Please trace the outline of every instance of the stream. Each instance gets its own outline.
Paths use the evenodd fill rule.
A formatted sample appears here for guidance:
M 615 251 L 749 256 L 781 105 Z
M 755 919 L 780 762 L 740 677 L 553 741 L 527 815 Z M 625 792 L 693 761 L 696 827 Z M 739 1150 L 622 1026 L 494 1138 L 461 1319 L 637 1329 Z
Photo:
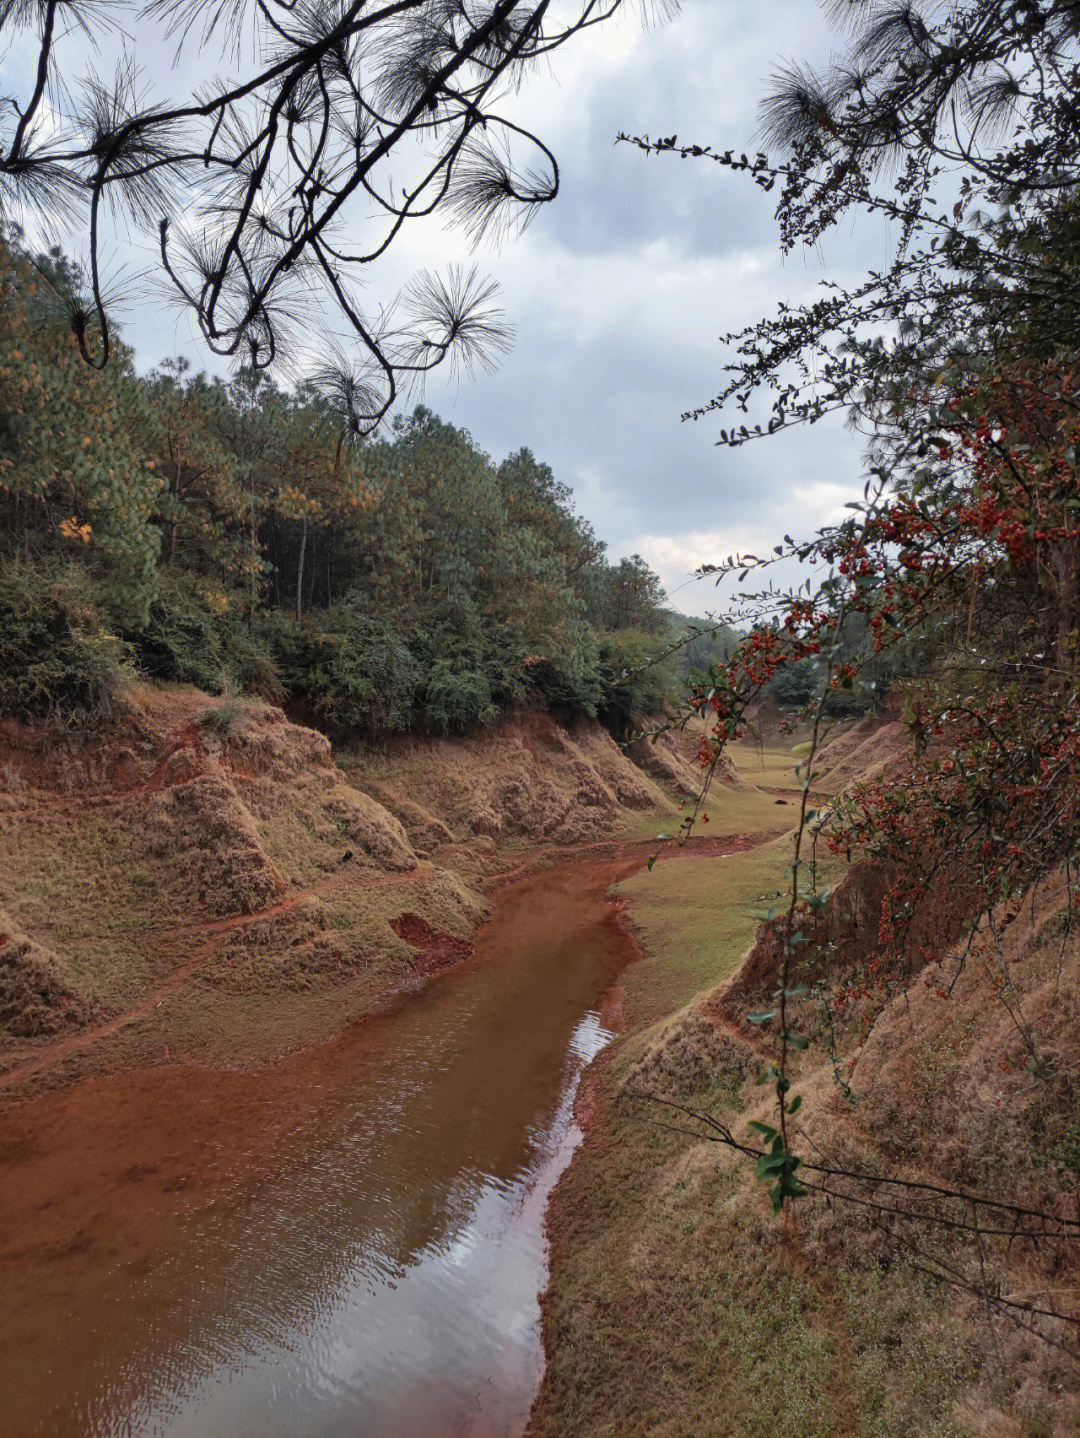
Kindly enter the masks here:
M 581 1138 L 572 1110 L 582 1070 L 611 1038 L 618 975 L 636 951 L 604 891 L 639 864 L 614 860 L 575 863 L 515 881 L 498 894 L 494 918 L 479 932 L 475 957 L 396 1003 L 390 1012 L 254 1073 L 174 1066 L 89 1080 L 11 1108 L 0 1133 L 0 1430 L 4 1438 L 344 1438 L 504 1438 L 521 1433 L 542 1374 L 538 1295 L 547 1281 L 543 1221 L 548 1195 Z

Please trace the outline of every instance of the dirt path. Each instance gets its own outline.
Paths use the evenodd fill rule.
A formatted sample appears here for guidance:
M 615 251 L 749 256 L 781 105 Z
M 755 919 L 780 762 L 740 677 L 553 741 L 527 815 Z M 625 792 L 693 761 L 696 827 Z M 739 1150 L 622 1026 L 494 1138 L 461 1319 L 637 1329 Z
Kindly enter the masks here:
M 695 835 L 681 843 L 669 840 L 659 842 L 654 838 L 597 840 L 569 846 L 549 845 L 531 851 L 519 865 L 491 876 L 486 886 L 490 889 L 495 889 L 549 863 L 591 858 L 644 858 L 655 851 L 658 862 L 687 857 L 716 857 L 731 853 L 742 852 L 757 845 L 765 836 L 739 834 L 720 837 Z

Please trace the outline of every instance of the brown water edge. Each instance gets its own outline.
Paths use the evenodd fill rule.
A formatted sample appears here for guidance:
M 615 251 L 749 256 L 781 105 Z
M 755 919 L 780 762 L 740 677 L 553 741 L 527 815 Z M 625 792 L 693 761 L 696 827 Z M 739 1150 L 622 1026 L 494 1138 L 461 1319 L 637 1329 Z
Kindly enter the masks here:
M 131 1006 L 95 1024 L 31 1044 L 22 1057 L 8 1056 L 8 1067 L 0 1069 L 0 1106 L 107 1073 L 170 1063 L 169 1044 L 150 1020 L 170 1000 L 190 992 L 201 968 L 216 953 L 222 935 L 295 908 L 306 896 L 357 882 L 353 876 L 339 874 L 263 910 L 179 926 L 164 936 L 164 944 L 194 942 L 184 958 L 152 989 Z M 345 988 L 346 1002 L 337 1006 L 327 992 L 311 1005 L 297 995 L 284 1003 L 280 1019 L 270 1019 L 265 1010 L 255 1016 L 254 1027 L 241 1034 L 227 1023 L 217 1027 L 208 1008 L 178 1025 L 176 1063 L 229 1068 L 252 1068 L 323 1041 L 350 1026 L 393 1009 L 403 993 L 414 992 L 418 978 L 423 981 L 457 963 L 474 949 L 473 941 L 435 930 L 405 911 L 390 926 L 419 951 L 412 972 L 396 977 L 375 994 Z M 767 836 L 752 833 L 726 836 L 692 835 L 683 841 L 658 843 L 656 838 L 613 838 L 570 845 L 527 845 L 511 868 L 488 875 L 480 885 L 489 897 L 527 877 L 555 868 L 618 859 L 671 861 L 686 856 L 718 856 L 752 847 Z M 365 877 L 360 887 L 379 888 L 413 882 L 430 874 L 431 865 L 425 862 L 409 872 Z
M 476 955 L 382 1017 L 255 1073 L 172 1067 L 98 1078 L 8 1110 L 0 1140 L 0 1430 L 5 1438 L 82 1434 L 259 1435 L 437 1438 L 439 1434 L 505 1435 L 521 1431 L 540 1373 L 537 1294 L 546 1273 L 541 1221 L 548 1194 L 580 1136 L 571 1117 L 582 1065 L 605 1043 L 616 976 L 638 951 L 604 892 L 642 865 L 637 857 L 575 863 L 522 878 L 499 892 L 494 918 L 478 934 Z

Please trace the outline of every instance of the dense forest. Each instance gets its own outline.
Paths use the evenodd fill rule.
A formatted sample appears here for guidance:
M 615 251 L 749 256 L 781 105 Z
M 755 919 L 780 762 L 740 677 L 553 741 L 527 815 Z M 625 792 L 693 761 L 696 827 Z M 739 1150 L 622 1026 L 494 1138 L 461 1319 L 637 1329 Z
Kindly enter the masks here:
M 191 372 L 184 360 L 168 361 L 144 377 L 122 345 L 102 371 L 82 362 L 73 332 L 82 278 L 62 255 L 32 256 L 9 234 L 0 251 L 0 709 L 20 717 L 100 713 L 125 673 L 193 683 L 213 692 L 253 692 L 292 705 L 331 732 L 369 737 L 418 725 L 438 734 L 462 729 L 528 702 L 562 716 L 599 715 L 617 734 L 625 733 L 633 715 L 662 706 L 676 677 L 676 660 L 662 657 L 686 626 L 663 608 L 660 581 L 639 556 L 608 562 L 604 545 L 572 506 L 570 490 L 526 447 L 496 463 L 463 432 L 421 406 L 375 437 L 343 434 L 339 406 L 312 380 L 289 391 L 249 368 L 226 381 Z

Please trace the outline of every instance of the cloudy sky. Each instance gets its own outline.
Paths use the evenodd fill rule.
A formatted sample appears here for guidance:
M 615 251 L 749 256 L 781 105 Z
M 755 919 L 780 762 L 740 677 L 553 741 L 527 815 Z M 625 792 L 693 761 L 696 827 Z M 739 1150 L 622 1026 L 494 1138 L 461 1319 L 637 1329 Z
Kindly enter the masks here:
M 768 546 L 785 531 L 807 530 L 834 516 L 859 487 L 859 443 L 837 424 L 796 431 L 733 451 L 716 445 L 720 419 L 681 423 L 681 412 L 712 397 L 720 383 L 720 335 L 768 312 L 777 300 L 809 296 L 823 275 L 861 270 L 881 236 L 839 234 L 824 253 L 780 260 L 770 197 L 710 162 L 651 157 L 614 141 L 619 130 L 743 150 L 757 147 L 757 104 L 766 76 L 780 60 L 824 58 L 833 43 L 816 0 L 685 0 L 681 14 L 660 28 L 644 29 L 632 15 L 576 38 L 513 100 L 512 117 L 531 124 L 561 160 L 562 191 L 521 236 L 472 254 L 466 237 L 426 222 L 404 231 L 371 285 L 388 296 L 416 269 L 454 260 L 474 261 L 499 281 L 516 344 L 496 375 L 457 385 L 431 380 L 425 400 L 444 417 L 465 428 L 495 458 L 527 445 L 574 489 L 577 506 L 616 555 L 638 551 L 660 572 L 677 607 L 698 614 L 714 604 L 710 588 L 686 582 L 697 564 Z M 180 351 L 206 366 L 185 318 L 143 303 L 125 315 L 124 332 L 143 368 Z M 174 88 L 192 77 L 170 67 L 136 29 L 131 39 L 136 61 L 158 88 Z M 0 61 L 0 80 L 31 58 L 18 43 Z
M 686 581 L 701 561 L 715 562 L 733 551 L 766 549 L 787 530 L 809 528 L 836 515 L 860 487 L 860 444 L 838 424 L 778 436 L 734 450 L 717 446 L 719 419 L 681 423 L 682 412 L 710 398 L 720 385 L 721 335 L 769 311 L 778 297 L 808 296 L 823 277 L 864 265 L 867 234 L 838 236 L 823 255 L 780 259 L 773 213 L 774 198 L 709 162 L 650 156 L 614 141 L 617 133 L 664 135 L 735 150 L 757 148 L 757 99 L 774 64 L 797 57 L 824 58 L 834 43 L 815 0 L 685 0 L 681 14 L 662 27 L 644 30 L 631 15 L 569 45 L 521 100 L 530 120 L 561 161 L 562 192 L 517 240 L 479 258 L 501 282 L 506 313 L 516 329 L 516 345 L 495 376 L 456 388 L 430 383 L 427 400 L 497 456 L 526 443 L 573 487 L 579 508 L 615 553 L 641 552 L 659 572 L 678 607 L 696 613 L 714 603 L 710 586 Z M 409 241 L 418 263 L 427 262 L 421 237 Z

